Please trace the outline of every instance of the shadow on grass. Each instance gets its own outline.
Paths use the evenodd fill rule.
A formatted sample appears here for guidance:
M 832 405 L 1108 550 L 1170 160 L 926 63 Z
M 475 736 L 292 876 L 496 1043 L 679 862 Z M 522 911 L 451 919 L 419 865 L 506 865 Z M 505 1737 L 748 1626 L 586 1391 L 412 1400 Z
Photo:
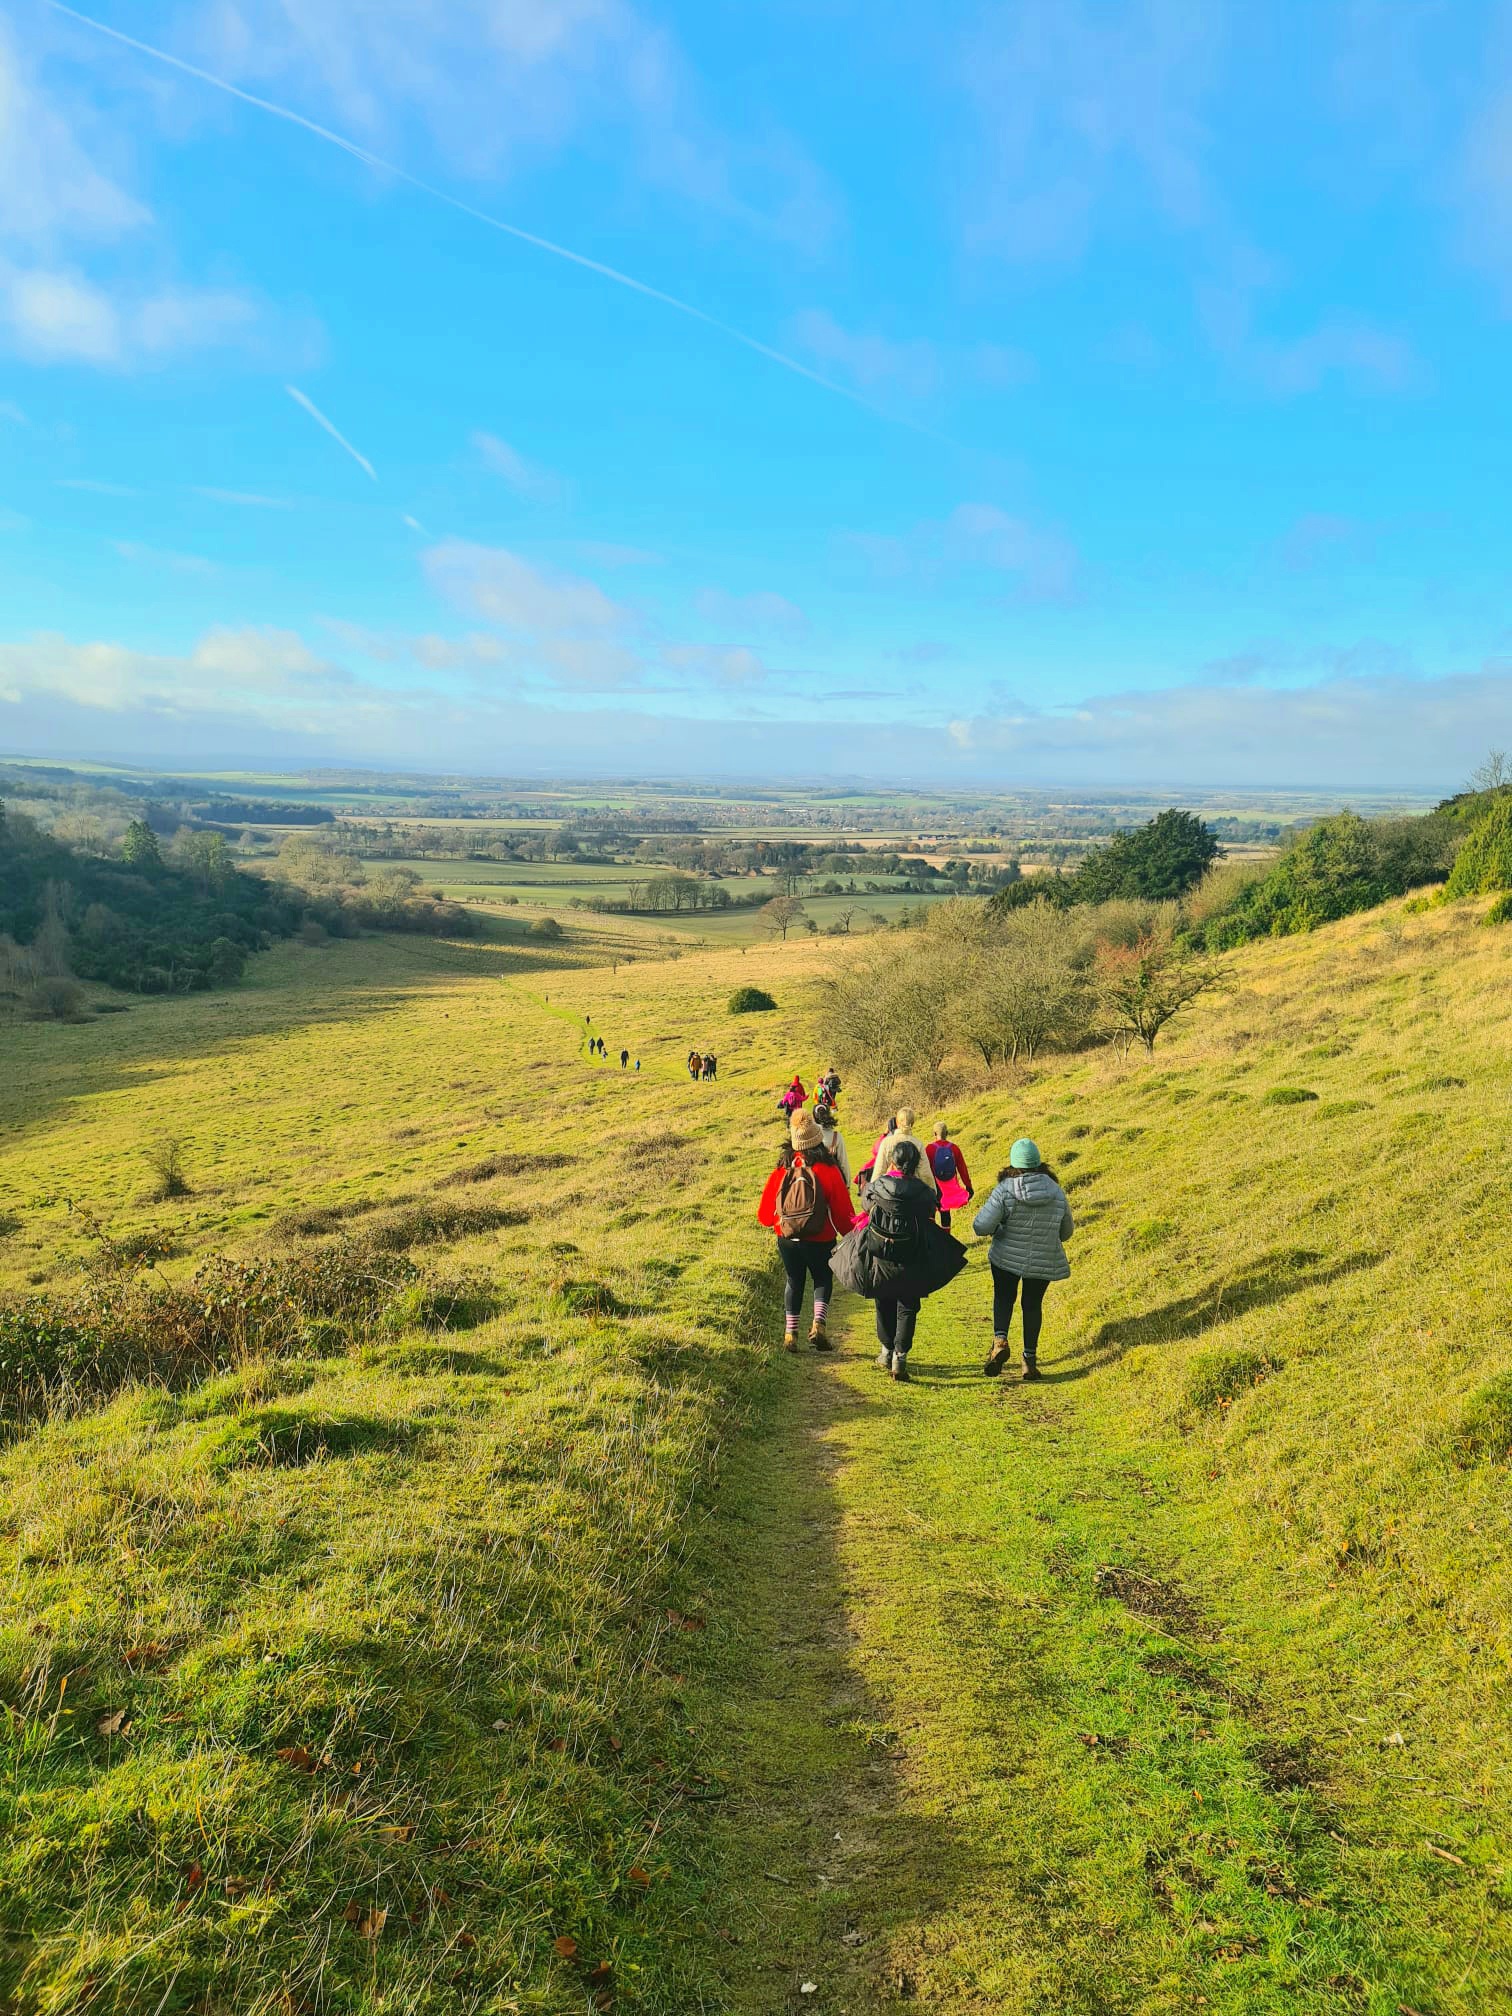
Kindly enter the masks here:
M 878 1371 L 875 1395 L 832 1376 L 835 1358 L 805 1351 L 793 1357 L 776 1351 L 753 1381 L 749 1424 L 732 1444 L 720 1481 L 719 1506 L 698 1550 L 692 1571 L 712 1583 L 711 1613 L 723 1598 L 722 1618 L 705 1643 L 696 1713 L 710 1732 L 712 1764 L 728 1794 L 710 1814 L 708 1923 L 722 1928 L 710 1946 L 707 1987 L 733 2016 L 782 2016 L 812 2007 L 802 1985 L 821 1978 L 842 2007 L 873 2009 L 914 1991 L 888 1970 L 894 1935 L 957 1904 L 967 1879 L 949 1820 L 910 1810 L 902 1778 L 902 1738 L 860 1667 L 850 1613 L 856 1591 L 841 1551 L 841 1509 L 835 1483 L 843 1435 L 895 1391 Z M 780 1335 L 779 1283 L 763 1284 L 759 1335 Z
M 1169 1343 L 1197 1337 L 1218 1325 L 1261 1308 L 1272 1306 L 1308 1290 L 1323 1287 L 1379 1264 L 1384 1255 L 1367 1249 L 1330 1260 L 1307 1249 L 1282 1249 L 1263 1256 L 1236 1271 L 1224 1275 L 1188 1295 L 1159 1307 L 1103 1323 L 1088 1342 L 1065 1355 L 1080 1364 L 1080 1370 L 1046 1374 L 1048 1379 L 1080 1377 L 1137 1346 Z

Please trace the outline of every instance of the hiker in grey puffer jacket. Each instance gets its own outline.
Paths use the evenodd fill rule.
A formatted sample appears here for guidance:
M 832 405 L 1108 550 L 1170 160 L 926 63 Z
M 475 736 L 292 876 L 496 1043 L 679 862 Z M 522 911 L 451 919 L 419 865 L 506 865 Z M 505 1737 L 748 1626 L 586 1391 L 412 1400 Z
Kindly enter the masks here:
M 993 1347 L 983 1369 L 988 1377 L 998 1377 L 1010 1358 L 1009 1329 L 1020 1286 L 1023 1291 L 1024 1379 L 1038 1380 L 1037 1352 L 1045 1293 L 1052 1281 L 1068 1279 L 1071 1269 L 1062 1243 L 1074 1233 L 1074 1222 L 1064 1190 L 1043 1163 L 1037 1145 L 1027 1138 L 1014 1142 L 1009 1164 L 973 1221 L 976 1234 L 993 1238 L 989 1256 L 994 1285 Z

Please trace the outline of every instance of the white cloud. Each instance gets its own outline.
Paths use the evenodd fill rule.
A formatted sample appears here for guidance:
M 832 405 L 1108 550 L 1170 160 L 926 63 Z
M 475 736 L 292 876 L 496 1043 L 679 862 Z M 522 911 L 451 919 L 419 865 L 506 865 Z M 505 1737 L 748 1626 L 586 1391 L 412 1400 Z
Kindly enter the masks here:
M 5 22 L 0 19 L 0 238 L 49 251 L 65 241 L 108 241 L 148 223 L 149 211 L 91 160 L 76 135 L 75 122 L 43 88 L 24 61 Z
M 701 591 L 694 597 L 697 612 L 711 623 L 722 628 L 747 631 L 796 633 L 808 629 L 808 620 L 803 610 L 782 595 L 767 590 L 739 596 L 711 586 Z
M 513 551 L 449 539 L 425 552 L 422 565 L 431 584 L 450 603 L 514 632 L 530 635 L 549 633 L 602 633 L 623 631 L 633 627 L 631 611 L 609 599 L 597 585 L 581 577 L 538 569 Z
M 20 266 L 0 255 L 0 324 L 16 354 L 39 363 L 88 364 L 112 369 L 164 364 L 195 350 L 251 343 L 259 339 L 267 322 L 264 308 L 250 296 L 228 289 L 171 287 L 154 292 L 111 291 L 74 267 Z
M 739 687 L 760 684 L 769 677 L 769 668 L 756 653 L 745 647 L 725 648 L 696 645 L 679 645 L 666 648 L 662 654 L 666 664 L 674 670 L 687 675 L 695 682 L 713 681 L 725 687 Z
M 913 575 L 932 582 L 944 575 L 966 571 L 995 573 L 1009 577 L 1017 593 L 1032 601 L 1065 601 L 1074 593 L 1079 559 L 1073 543 L 1062 534 L 983 502 L 963 502 L 941 521 L 921 521 L 904 535 L 854 533 L 844 534 L 844 543 L 881 578 L 898 580 Z
M 529 461 L 508 443 L 492 434 L 479 430 L 470 435 L 471 446 L 486 469 L 501 478 L 517 495 L 529 501 L 546 504 L 560 501 L 567 490 L 562 478 L 552 471 Z
M 827 372 L 872 397 L 891 392 L 913 400 L 928 400 L 947 388 L 1005 391 L 1020 388 L 1035 376 L 1036 364 L 1026 351 L 998 343 L 944 344 L 925 338 L 897 340 L 872 331 L 847 330 L 826 309 L 810 308 L 793 317 L 788 326 L 789 341 Z
M 158 548 L 132 541 L 114 540 L 108 542 L 115 553 L 132 564 L 183 575 L 211 576 L 221 572 L 215 563 L 201 557 Z
M 464 670 L 499 666 L 509 661 L 512 648 L 502 640 L 486 633 L 476 632 L 454 639 L 434 633 L 379 632 L 341 619 L 320 618 L 322 625 L 349 650 L 378 662 L 414 664 L 428 670 Z
M 223 489 L 211 486 L 191 486 L 192 494 L 207 500 L 235 506 L 261 509 L 288 510 L 295 508 L 290 500 L 259 494 Z
M 374 145 L 389 144 L 419 121 L 453 168 L 491 179 L 569 145 L 582 143 L 585 160 L 609 148 L 617 155 L 611 187 L 631 174 L 761 233 L 814 250 L 833 230 L 834 201 L 819 171 L 790 136 L 754 119 L 748 136 L 720 132 L 703 109 L 701 91 L 668 27 L 644 18 L 628 0 L 431 0 L 364 11 L 359 28 L 342 0 L 210 0 L 194 24 L 199 52 L 209 66 L 244 85 L 283 85 L 307 112 L 332 119 Z
M 205 715 L 242 711 L 273 718 L 309 721 L 312 711 L 343 696 L 352 685 L 350 674 L 316 657 L 295 633 L 270 629 L 212 629 L 185 655 L 142 653 L 112 642 L 76 644 L 58 634 L 41 634 L 24 643 L 0 644 L 0 685 L 11 697 L 30 692 L 109 713 L 144 707 Z

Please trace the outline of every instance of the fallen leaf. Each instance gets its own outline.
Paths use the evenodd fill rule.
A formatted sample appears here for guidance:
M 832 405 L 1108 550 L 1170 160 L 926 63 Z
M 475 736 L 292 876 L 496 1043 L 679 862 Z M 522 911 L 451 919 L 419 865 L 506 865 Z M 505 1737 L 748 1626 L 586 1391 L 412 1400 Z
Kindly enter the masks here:
M 381 1935 L 389 1914 L 386 1907 L 372 1909 L 359 1922 L 358 1929 L 362 1937 L 371 1942 L 375 1942 Z
M 386 1838 L 401 1843 L 409 1843 L 413 1838 L 416 1831 L 415 1823 L 385 1825 L 378 1830 Z
M 810 1995 L 818 1992 L 818 1984 L 808 1980 L 800 1985 L 800 1993 L 804 1995 Z
M 108 1712 L 99 1719 L 96 1725 L 97 1733 L 103 1737 L 110 1737 L 127 1732 L 130 1726 L 128 1711 L 120 1709 Z
M 677 1628 L 688 1631 L 701 1631 L 706 1628 L 706 1620 L 696 1615 L 686 1615 L 670 1608 L 665 1613 L 670 1624 Z
M 202 1865 L 196 1860 L 185 1873 L 186 1886 L 191 1892 L 198 1889 L 204 1883 Z
M 570 1935 L 560 1935 L 553 1942 L 555 1952 L 562 1958 L 570 1960 L 576 1957 L 578 1952 L 578 1942 Z
M 149 1641 L 125 1650 L 122 1655 L 123 1664 L 134 1670 L 151 1670 L 161 1666 L 167 1659 L 167 1649 L 157 1641 Z
M 224 1892 L 230 1898 L 234 1899 L 239 1898 L 247 1894 L 249 1886 L 245 1880 L 233 1877 L 226 1877 L 223 1883 Z
M 609 1746 L 613 1751 L 618 1752 L 622 1751 L 623 1747 L 622 1740 L 615 1736 L 609 1736 Z
M 566 1747 L 565 1739 L 561 1737 L 556 1737 L 548 1740 L 544 1747 L 548 1750 L 559 1753 L 564 1751 Z
M 607 1980 L 612 1973 L 612 1963 L 603 1960 L 589 1972 L 587 1979 L 591 1982 L 602 1982 Z
M 317 1768 L 317 1759 L 305 1746 L 290 1746 L 277 1749 L 276 1754 L 279 1761 L 305 1773 L 313 1773 Z
M 644 1888 L 649 1888 L 651 1881 L 651 1877 L 648 1871 L 638 1863 L 630 1867 L 628 1874 L 629 1880 Z
M 1428 1852 L 1445 1861 L 1462 1868 L 1468 1866 L 1464 1859 L 1430 1841 L 1426 1841 L 1424 1845 Z
M 1406 1747 L 1406 1738 L 1399 1729 L 1383 1739 L 1383 1747 Z
M 1099 1734 L 1088 1732 L 1079 1732 L 1079 1740 L 1088 1747 L 1096 1747 L 1101 1741 Z
M 188 1719 L 184 1713 L 171 1713 L 165 1715 L 161 1718 L 166 1725 L 180 1725 Z
M 359 1922 L 363 1916 L 363 1906 L 354 1900 L 345 1905 L 341 1915 L 345 1923 L 354 1924 Z
M 470 1932 L 464 1930 L 458 1932 L 453 1943 L 457 1948 L 469 1950 L 476 1948 L 477 1944 L 476 1936 Z
M 499 1732 L 507 1729 L 513 1726 L 511 1718 L 501 1718 L 494 1721 L 491 1726 L 494 1732 Z
M 599 1993 L 594 1999 L 594 2008 L 601 2012 L 607 2011 L 613 2007 L 613 1995 L 606 1990 Z

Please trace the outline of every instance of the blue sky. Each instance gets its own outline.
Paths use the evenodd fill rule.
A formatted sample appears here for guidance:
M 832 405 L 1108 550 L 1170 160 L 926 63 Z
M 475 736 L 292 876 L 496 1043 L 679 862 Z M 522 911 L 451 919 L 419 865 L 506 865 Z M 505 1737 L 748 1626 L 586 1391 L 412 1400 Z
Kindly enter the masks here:
M 1490 744 L 1512 742 L 1508 345 L 1512 312 L 1512 6 L 1476 0 L 1000 0 L 995 6 L 642 0 L 108 0 L 88 24 L 43 0 L 12 0 L 0 34 L 0 751 L 210 764 L 358 763 L 495 772 L 864 776 L 905 782 L 1453 787 Z

